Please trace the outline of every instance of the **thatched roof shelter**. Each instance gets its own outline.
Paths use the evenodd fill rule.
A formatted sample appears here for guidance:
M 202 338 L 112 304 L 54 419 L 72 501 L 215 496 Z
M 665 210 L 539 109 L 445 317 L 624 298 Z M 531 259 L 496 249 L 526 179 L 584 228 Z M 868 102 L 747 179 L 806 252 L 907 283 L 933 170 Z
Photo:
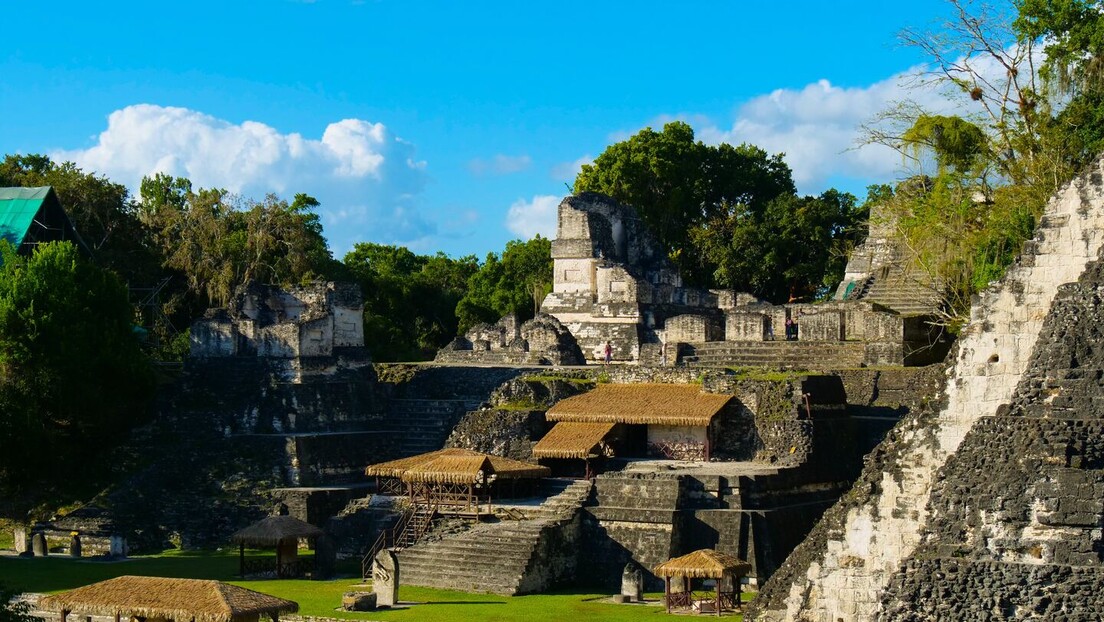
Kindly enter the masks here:
M 298 561 L 298 546 L 300 539 L 314 540 L 324 535 L 324 530 L 288 515 L 268 516 L 247 527 L 236 532 L 229 537 L 232 542 L 240 545 L 240 575 L 245 577 L 248 569 L 255 572 L 268 565 L 264 560 L 254 560 L 253 568 L 249 569 L 245 556 L 245 547 L 276 547 L 276 555 L 274 567 L 276 577 L 297 576 L 306 571 L 305 562 Z
M 727 574 L 745 574 L 751 570 L 751 564 L 733 556 L 710 549 L 701 549 L 656 565 L 653 570 L 656 575 L 662 577 L 679 577 L 720 579 Z
M 547 420 L 586 423 L 615 423 L 684 426 L 708 426 L 715 415 L 722 411 L 735 396 L 730 395 L 706 393 L 697 385 L 655 384 L 599 384 L 596 388 L 588 392 L 562 400 L 551 407 L 546 414 Z
M 114 616 L 116 620 L 133 617 L 170 619 L 179 622 L 234 622 L 262 615 L 271 616 L 275 621 L 280 613 L 293 613 L 299 611 L 297 603 L 217 581 L 205 580 L 133 576 L 123 576 L 42 598 L 40 605 L 43 609 L 61 612 L 63 622 L 68 613 L 75 612 L 88 615 Z
M 562 421 L 555 424 L 533 448 L 532 453 L 535 458 L 574 459 L 587 459 L 602 456 L 601 443 L 617 424 L 608 422 L 596 423 L 586 423 L 567 421 Z
M 682 590 L 672 594 L 671 583 L 672 578 L 678 578 L 680 583 L 687 584 L 689 579 L 716 579 L 716 593 L 714 598 L 698 601 L 704 612 L 706 604 L 711 604 L 718 617 L 725 607 L 740 608 L 739 577 L 748 573 L 752 569 L 750 564 L 733 556 L 710 549 L 701 549 L 656 565 L 652 571 L 665 580 L 665 601 L 668 614 L 674 606 L 696 606 L 688 591 Z M 731 579 L 731 588 L 726 589 L 722 588 L 722 579 Z
M 230 540 L 235 543 L 249 546 L 266 547 L 278 546 L 289 541 L 297 541 L 302 538 L 311 539 L 322 536 L 324 532 L 320 528 L 290 516 L 284 515 L 267 517 L 231 535 Z
M 547 467 L 461 448 L 448 448 L 411 457 L 373 465 L 366 468 L 366 474 L 370 476 L 398 478 L 405 482 L 448 484 L 468 484 L 480 482 L 483 477 L 494 475 L 496 479 L 533 479 L 547 476 L 551 473 Z

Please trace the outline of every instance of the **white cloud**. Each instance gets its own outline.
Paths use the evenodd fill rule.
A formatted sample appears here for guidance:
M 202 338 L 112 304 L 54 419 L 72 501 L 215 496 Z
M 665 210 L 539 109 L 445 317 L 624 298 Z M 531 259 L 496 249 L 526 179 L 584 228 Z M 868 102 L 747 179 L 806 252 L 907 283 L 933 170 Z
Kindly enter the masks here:
M 469 162 L 469 168 L 472 173 L 478 176 L 490 174 L 495 175 L 505 175 L 520 172 L 527 169 L 531 164 L 531 159 L 529 155 L 511 156 L 499 154 L 488 160 L 478 158 L 474 159 Z
M 142 177 L 157 172 L 188 177 L 195 187 L 219 187 L 257 200 L 270 191 L 289 199 L 291 194 L 302 192 L 315 196 L 323 205 L 318 209 L 331 247 L 339 257 L 357 241 L 370 239 L 383 242 L 414 243 L 435 232 L 434 225 L 417 211 L 414 199 L 426 184 L 425 163 L 416 159 L 414 146 L 394 136 L 385 125 L 357 119 L 340 120 L 325 127 L 321 139 L 308 139 L 297 133 L 284 134 L 263 123 L 248 121 L 236 124 L 185 108 L 140 104 L 117 110 L 108 117 L 108 125 L 91 148 L 52 153 L 55 159 L 72 161 L 84 169 L 101 173 L 136 190 Z
M 581 170 L 582 165 L 592 164 L 594 160 L 593 155 L 587 154 L 573 161 L 559 163 L 553 166 L 550 173 L 553 178 L 559 181 L 573 182 Z
M 556 234 L 558 207 L 562 197 L 551 195 L 536 195 L 529 201 L 520 198 L 510 206 L 506 219 L 506 226 L 508 230 L 524 239 L 530 239 L 538 234 L 548 238 L 554 238 Z
M 697 137 L 710 144 L 747 142 L 758 146 L 770 153 L 784 152 L 800 193 L 815 193 L 826 189 L 832 178 L 838 176 L 888 182 L 903 171 L 902 155 L 890 148 L 880 145 L 859 145 L 862 124 L 870 122 L 880 113 L 901 102 L 911 102 L 928 113 L 970 116 L 981 112 L 979 106 L 966 104 L 962 94 L 952 92 L 948 86 L 923 76 L 924 67 L 915 67 L 864 87 L 840 87 L 823 79 L 799 89 L 780 89 L 752 99 L 738 107 L 732 125 L 726 129 L 706 123 L 697 130 Z M 993 84 L 1003 84 L 1006 70 L 991 57 L 981 56 L 971 60 L 969 64 Z
M 911 73 L 902 73 L 868 86 L 859 88 L 842 88 L 822 79 L 799 90 L 781 89 L 752 99 L 738 108 L 734 122 L 728 130 L 707 126 L 698 131 L 699 138 L 708 143 L 752 143 L 772 153 L 784 152 L 787 164 L 792 168 L 795 182 L 801 192 L 817 192 L 826 188 L 829 178 L 836 175 L 875 179 L 889 179 L 899 171 L 902 165 L 900 153 L 881 145 L 858 146 L 861 125 L 900 100 L 922 98 L 921 104 L 930 109 L 946 108 L 946 100 L 932 91 L 909 91 L 904 82 Z

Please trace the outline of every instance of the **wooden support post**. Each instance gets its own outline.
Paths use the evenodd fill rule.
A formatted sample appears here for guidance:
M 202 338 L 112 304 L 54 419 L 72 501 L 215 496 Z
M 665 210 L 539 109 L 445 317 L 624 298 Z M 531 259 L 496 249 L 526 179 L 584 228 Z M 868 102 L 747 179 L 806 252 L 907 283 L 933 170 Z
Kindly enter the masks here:
M 666 611 L 669 615 L 671 612 L 671 577 L 666 575 L 665 580 L 665 599 Z
M 63 609 L 60 612 L 60 622 L 66 622 L 66 619 L 70 612 L 69 610 Z
M 716 590 L 715 611 L 717 616 L 720 617 L 721 613 L 721 588 L 722 580 L 717 578 L 716 583 Z

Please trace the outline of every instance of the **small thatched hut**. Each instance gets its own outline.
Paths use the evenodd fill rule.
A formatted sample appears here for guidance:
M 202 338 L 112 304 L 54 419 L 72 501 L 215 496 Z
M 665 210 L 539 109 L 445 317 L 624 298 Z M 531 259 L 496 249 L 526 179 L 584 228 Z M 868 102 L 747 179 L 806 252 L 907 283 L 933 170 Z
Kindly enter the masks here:
M 588 423 L 578 422 L 563 422 L 555 424 L 537 443 L 532 450 L 534 458 L 555 465 L 583 462 L 583 476 L 589 479 L 592 474 L 592 466 L 613 455 L 615 442 L 615 428 L 620 424 L 609 422 Z
M 551 473 L 547 467 L 461 448 L 447 448 L 415 456 L 368 466 L 365 472 L 370 477 L 401 482 L 412 499 L 420 498 L 432 506 L 458 506 L 470 512 L 483 501 L 490 503 L 492 491 L 499 496 L 509 496 L 519 491 L 533 488 L 539 479 Z M 378 489 L 387 489 L 388 485 L 381 482 Z
M 751 564 L 733 556 L 710 549 L 702 549 L 679 557 L 671 559 L 654 567 L 653 572 L 665 580 L 665 601 L 668 614 L 672 607 L 690 607 L 710 604 L 708 599 L 703 599 L 695 603 L 692 596 L 691 583 L 693 579 L 714 579 L 716 583 L 716 594 L 711 604 L 718 617 L 724 608 L 732 609 L 741 607 L 739 585 L 741 577 L 751 570 Z M 678 580 L 680 589 L 672 591 L 672 577 Z
M 242 576 L 249 574 L 274 570 L 277 577 L 288 577 L 303 576 L 309 563 L 298 560 L 298 547 L 300 540 L 314 541 L 325 533 L 317 527 L 290 516 L 280 515 L 267 517 L 231 535 L 230 541 L 240 546 L 240 571 Z M 245 560 L 245 546 L 257 548 L 276 548 L 275 567 L 266 559 Z
M 258 622 L 261 616 L 266 616 L 277 622 L 280 613 L 293 613 L 299 611 L 297 603 L 217 581 L 206 580 L 133 576 L 123 576 L 42 598 L 39 605 L 42 609 L 59 612 L 61 622 L 65 622 L 68 615 L 75 612 L 84 615 L 113 616 L 116 622 L 138 619 L 147 622 Z
M 556 424 L 533 451 L 541 459 L 558 458 L 587 459 L 597 445 L 604 443 L 616 455 L 630 457 L 648 456 L 692 460 L 710 460 L 725 418 L 734 415 L 740 403 L 731 395 L 706 393 L 697 385 L 655 384 L 599 384 L 594 390 L 557 402 L 546 412 L 546 418 Z M 598 432 L 597 423 L 610 426 L 597 442 L 586 448 Z

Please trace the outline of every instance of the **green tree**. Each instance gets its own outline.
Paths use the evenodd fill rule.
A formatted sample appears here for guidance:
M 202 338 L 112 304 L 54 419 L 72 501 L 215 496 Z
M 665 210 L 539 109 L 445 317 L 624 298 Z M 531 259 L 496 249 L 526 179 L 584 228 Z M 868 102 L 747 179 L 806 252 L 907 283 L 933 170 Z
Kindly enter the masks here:
M 153 388 L 151 367 L 138 345 L 132 326 L 133 311 L 124 286 L 115 275 L 83 259 L 69 242 L 41 244 L 30 258 L 18 256 L 8 242 L 0 245 L 0 416 L 0 492 L 25 503 L 50 495 L 65 495 L 95 480 L 109 466 L 103 463 L 104 453 L 146 415 Z
M 473 256 L 452 259 L 442 253 L 430 256 L 417 255 L 405 247 L 370 243 L 359 243 L 345 256 L 344 266 L 361 287 L 365 298 L 364 320 L 366 345 L 375 359 L 384 361 L 407 360 L 420 360 L 431 356 L 457 334 L 457 320 L 454 309 L 466 290 L 468 280 L 478 267 Z
M 799 197 L 793 194 L 777 196 L 757 212 L 738 207 L 692 231 L 692 237 L 710 263 L 717 266 L 715 273 L 716 282 L 726 287 L 748 291 L 772 301 L 807 300 L 824 296 L 842 277 L 848 251 L 864 235 L 860 226 L 867 213 L 858 206 L 854 196 L 830 190 L 817 197 Z
M 572 190 L 577 193 L 592 191 L 605 194 L 636 209 L 689 282 L 710 286 L 715 266 L 691 240 L 690 230 L 728 216 L 733 209 L 760 211 L 773 199 L 782 195 L 791 195 L 795 192 L 790 170 L 779 154 L 771 156 L 758 147 L 744 144 L 737 146 L 724 144 L 714 147 L 695 140 L 692 128 L 682 121 L 665 124 L 662 133 L 646 128 L 628 139 L 611 145 L 589 165 L 583 165 Z
M 540 303 L 551 289 L 553 280 L 553 263 L 551 257 L 551 241 L 539 235 L 527 241 L 515 240 L 508 242 L 501 257 L 491 252 L 483 264 L 469 279 L 466 293 L 456 306 L 460 333 L 480 322 L 494 322 L 507 314 L 515 313 L 521 321 L 533 318 L 539 310 Z
M 72 220 L 76 230 L 92 251 L 100 265 L 114 271 L 127 283 L 138 286 L 150 286 L 160 279 L 162 260 L 149 232 L 143 225 L 139 217 L 138 208 L 131 199 L 125 186 L 112 182 L 103 176 L 85 172 L 69 162 L 58 165 L 45 155 L 7 155 L 0 165 L 0 186 L 53 186 L 63 207 Z
M 320 219 L 314 210 L 321 204 L 307 194 L 296 194 L 291 205 L 271 194 L 259 202 L 238 199 L 219 189 L 203 189 L 193 192 L 190 180 L 159 174 L 142 180 L 140 212 L 142 220 L 152 229 L 154 237 L 164 256 L 164 266 L 182 275 L 190 295 L 197 297 L 202 306 L 224 304 L 239 285 L 250 280 L 283 285 L 294 284 L 318 278 L 330 278 L 341 273 L 341 267 L 328 250 Z

